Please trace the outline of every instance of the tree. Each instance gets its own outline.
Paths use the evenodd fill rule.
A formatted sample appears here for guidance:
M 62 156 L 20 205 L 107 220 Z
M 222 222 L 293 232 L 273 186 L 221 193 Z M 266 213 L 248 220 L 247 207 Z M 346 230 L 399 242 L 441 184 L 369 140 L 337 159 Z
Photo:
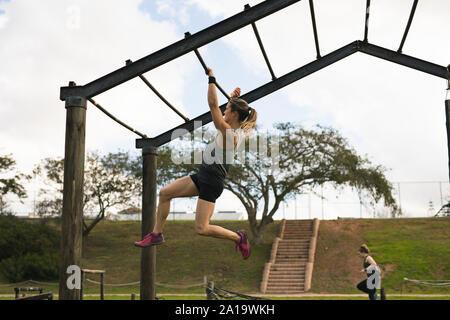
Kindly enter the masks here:
M 87 169 L 85 173 L 85 208 L 89 209 L 96 210 L 97 214 L 93 221 L 88 225 L 84 219 L 84 226 L 83 235 L 87 236 L 97 223 L 105 217 L 106 210 L 110 208 L 115 207 L 124 209 L 128 206 L 136 206 L 142 192 L 141 180 L 134 170 L 133 161 L 127 152 L 119 152 L 115 153 L 109 153 L 102 157 L 97 153 L 91 153 L 87 158 Z
M 273 221 L 273 216 L 279 208 L 281 203 L 285 200 L 306 192 L 325 183 L 331 184 L 338 188 L 351 187 L 367 194 L 375 204 L 384 199 L 384 205 L 394 212 L 398 211 L 395 201 L 392 195 L 392 187 L 384 175 L 385 168 L 378 165 L 374 166 L 369 160 L 360 156 L 349 146 L 347 141 L 334 129 L 317 126 L 316 130 L 309 130 L 295 126 L 291 123 L 282 123 L 274 126 L 277 131 L 276 135 L 269 136 L 258 134 L 254 136 L 255 145 L 264 146 L 259 142 L 278 140 L 278 165 L 274 166 L 275 148 L 268 148 L 267 156 L 261 157 L 262 149 L 257 150 L 249 147 L 252 143 L 247 142 L 244 158 L 235 162 L 231 167 L 225 182 L 225 188 L 233 193 L 241 202 L 247 211 L 250 229 L 254 237 L 254 243 L 261 243 L 264 227 Z M 195 171 L 196 167 L 192 162 L 188 163 L 175 164 L 170 158 L 170 154 L 181 154 L 186 151 L 186 146 L 173 146 L 169 148 L 160 148 L 158 155 L 158 174 L 164 182 L 172 181 L 177 178 Z M 259 222 L 255 216 L 260 208 L 263 217 Z
M 22 183 L 30 179 L 30 176 L 17 172 L 16 165 L 16 161 L 12 157 L 12 155 L 5 155 L 0 157 L 0 214 L 5 214 L 9 212 L 8 207 L 8 202 L 6 198 L 7 195 L 14 195 L 18 197 L 21 201 L 28 196 Z
M 278 167 L 273 170 L 267 170 L 267 160 L 258 158 L 255 151 L 246 151 L 247 155 L 246 159 L 253 159 L 253 161 L 245 161 L 231 167 L 225 187 L 238 197 L 246 209 L 249 219 L 249 224 L 256 243 L 261 242 L 265 226 L 273 221 L 273 217 L 280 205 L 284 200 L 306 192 L 325 183 L 331 184 L 340 189 L 346 186 L 365 191 L 374 203 L 384 200 L 384 204 L 393 211 L 398 210 L 392 194 L 392 186 L 387 180 L 384 174 L 385 169 L 381 166 L 373 166 L 369 160 L 358 155 L 355 150 L 350 147 L 347 142 L 336 130 L 319 126 L 314 130 L 309 130 L 299 127 L 295 127 L 291 122 L 274 125 L 279 135 Z M 262 217 L 259 223 L 256 218 L 256 213 L 261 206 Z
M 39 164 L 35 166 L 33 173 L 34 177 L 40 177 L 40 184 L 42 184 L 46 187 L 40 188 L 38 195 L 39 199 L 35 204 L 35 213 L 41 217 L 52 217 L 61 215 L 62 209 L 63 182 L 64 174 L 64 159 L 59 158 L 55 159 L 49 158 L 42 159 Z
M 96 152 L 90 152 L 86 158 L 86 162 L 84 180 L 84 198 L 83 200 L 84 212 L 95 212 L 94 218 L 89 219 L 85 216 L 83 222 L 83 235 L 87 236 L 92 230 L 105 216 L 107 210 L 114 207 L 120 209 L 135 205 L 140 198 L 141 190 L 141 180 L 138 173 L 134 171 L 136 167 L 135 163 L 137 160 L 133 158 L 126 152 L 109 153 L 103 156 Z M 56 159 L 46 158 L 35 168 L 34 173 L 40 176 L 47 187 L 40 191 L 40 199 L 36 205 L 37 211 L 40 216 L 59 216 L 62 212 L 62 199 L 64 168 L 64 159 Z

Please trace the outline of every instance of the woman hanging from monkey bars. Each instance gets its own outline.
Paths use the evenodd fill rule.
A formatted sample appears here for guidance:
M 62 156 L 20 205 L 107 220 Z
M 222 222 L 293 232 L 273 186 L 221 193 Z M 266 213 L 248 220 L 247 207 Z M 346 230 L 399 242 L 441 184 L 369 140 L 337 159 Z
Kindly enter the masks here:
M 241 252 L 243 259 L 247 259 L 250 255 L 250 246 L 245 229 L 234 232 L 215 225 L 210 225 L 210 219 L 213 213 L 216 199 L 223 193 L 224 183 L 230 164 L 233 160 L 235 151 L 255 127 L 257 118 L 257 112 L 247 104 L 247 102 L 240 98 L 240 88 L 236 88 L 232 93 L 223 116 L 219 107 L 216 90 L 215 79 L 212 69 L 208 68 L 208 102 L 214 124 L 218 132 L 213 142 L 207 149 L 197 173 L 180 178 L 160 190 L 156 222 L 152 233 L 145 235 L 143 241 L 135 242 L 135 246 L 144 247 L 160 244 L 164 242 L 163 229 L 170 210 L 170 202 L 173 198 L 198 196 L 195 221 L 195 230 L 199 235 L 232 240 L 236 245 L 236 249 Z

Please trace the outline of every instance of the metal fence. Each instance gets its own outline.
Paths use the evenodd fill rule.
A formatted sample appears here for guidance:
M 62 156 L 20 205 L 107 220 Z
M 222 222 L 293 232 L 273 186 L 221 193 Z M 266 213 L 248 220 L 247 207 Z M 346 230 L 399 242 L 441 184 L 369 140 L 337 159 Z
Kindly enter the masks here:
M 390 218 L 392 212 L 381 203 L 372 206 L 367 196 L 362 195 L 348 187 L 338 191 L 329 184 L 316 188 L 310 192 L 300 195 L 295 198 L 284 201 L 274 216 L 274 220 L 289 219 L 309 219 L 318 218 L 324 220 L 342 218 Z M 450 201 L 450 185 L 448 181 L 397 181 L 391 182 L 394 188 L 393 195 L 402 213 L 401 217 L 430 217 L 435 215 L 441 207 Z M 246 210 L 237 198 L 226 189 L 216 203 L 215 211 L 234 211 L 243 213 L 243 218 L 247 219 Z M 181 211 L 185 212 L 196 211 L 196 198 L 187 198 L 185 199 L 173 199 L 171 205 L 171 212 Z M 33 210 L 33 199 L 29 199 L 22 205 L 21 210 L 14 210 L 15 215 L 28 216 Z M 84 214 L 88 216 L 96 214 L 92 212 Z M 260 211 L 256 218 L 262 217 Z M 173 215 L 168 220 L 174 220 Z

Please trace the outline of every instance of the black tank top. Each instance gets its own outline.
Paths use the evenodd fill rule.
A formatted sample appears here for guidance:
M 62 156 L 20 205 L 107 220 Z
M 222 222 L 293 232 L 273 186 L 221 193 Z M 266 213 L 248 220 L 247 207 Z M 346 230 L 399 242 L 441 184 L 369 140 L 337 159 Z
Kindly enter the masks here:
M 228 150 L 224 150 L 219 146 L 217 150 L 221 151 L 222 155 L 217 158 L 215 152 L 216 150 L 216 144 L 217 134 L 213 142 L 210 147 L 211 148 L 204 151 L 206 152 L 210 152 L 210 156 L 216 160 L 211 164 L 205 162 L 205 158 L 202 159 L 202 163 L 199 167 L 199 170 L 207 172 L 214 175 L 220 179 L 220 180 L 224 180 L 230 168 L 230 164 L 225 161 L 229 159 L 233 159 L 235 149 Z M 233 133 L 237 133 L 238 139 L 236 147 L 244 140 L 243 131 L 240 129 L 232 129 Z

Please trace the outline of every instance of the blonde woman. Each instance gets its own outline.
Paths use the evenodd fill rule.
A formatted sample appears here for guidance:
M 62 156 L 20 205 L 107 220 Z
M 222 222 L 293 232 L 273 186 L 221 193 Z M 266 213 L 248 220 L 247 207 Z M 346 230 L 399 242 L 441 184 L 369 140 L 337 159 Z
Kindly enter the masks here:
M 376 270 L 379 271 L 379 269 L 375 261 L 369 254 L 369 249 L 365 243 L 359 249 L 358 253 L 363 259 L 363 268 L 360 272 L 365 272 L 368 278 L 368 279 L 361 281 L 357 286 L 358 289 L 368 294 L 370 300 L 377 300 L 378 294 L 377 296 L 376 290 L 377 288 L 370 289 L 368 284 L 369 278 Z
M 241 252 L 243 259 L 247 259 L 250 255 L 250 246 L 245 229 L 234 232 L 219 226 L 210 224 L 210 220 L 214 210 L 216 200 L 223 192 L 225 179 L 230 165 L 226 160 L 233 159 L 234 152 L 256 126 L 257 112 L 248 105 L 246 101 L 240 98 L 240 88 L 236 88 L 232 93 L 223 116 L 218 104 L 214 74 L 212 69 L 208 69 L 208 88 L 207 99 L 214 125 L 218 132 L 213 143 L 209 145 L 197 173 L 177 179 L 162 189 L 159 194 L 159 201 L 155 226 L 152 232 L 146 235 L 143 240 L 135 243 L 137 247 L 146 247 L 160 244 L 164 242 L 163 229 L 170 210 L 170 202 L 173 198 L 198 196 L 195 221 L 195 232 L 200 235 L 231 240 L 236 244 L 236 249 Z

